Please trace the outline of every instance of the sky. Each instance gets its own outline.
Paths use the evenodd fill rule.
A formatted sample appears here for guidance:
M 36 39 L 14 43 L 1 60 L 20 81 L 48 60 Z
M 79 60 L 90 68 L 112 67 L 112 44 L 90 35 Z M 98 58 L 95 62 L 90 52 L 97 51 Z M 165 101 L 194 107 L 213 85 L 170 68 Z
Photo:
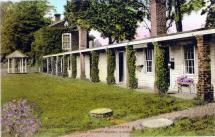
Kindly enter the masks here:
M 185 15 L 183 19 L 183 31 L 188 31 L 190 30 L 202 28 L 204 26 L 206 18 L 206 15 L 201 16 L 200 13 L 202 12 L 194 12 L 190 14 L 192 15 Z M 56 11 L 53 11 L 51 15 L 52 16 L 54 16 L 54 13 L 60 13 L 61 15 L 61 19 L 63 19 L 64 7 L 65 3 L 66 5 L 67 0 L 48 0 L 49 4 L 55 7 Z M 135 36 L 136 39 L 142 39 L 150 36 L 149 32 L 145 27 L 144 23 L 138 23 L 139 27 L 137 29 L 137 33 Z M 89 32 L 91 33 L 90 34 L 95 36 L 98 42 L 99 41 L 102 45 L 106 45 L 108 44 L 108 40 L 100 37 L 100 33 L 94 30 L 93 30 Z M 167 33 L 172 33 L 176 32 L 175 25 L 173 25 L 169 30 Z M 11 0 L 15 2 L 19 1 L 21 0 Z M 7 0 L 0 0 L 1 1 L 9 1 Z M 149 27 L 150 26 L 150 22 L 148 22 Z

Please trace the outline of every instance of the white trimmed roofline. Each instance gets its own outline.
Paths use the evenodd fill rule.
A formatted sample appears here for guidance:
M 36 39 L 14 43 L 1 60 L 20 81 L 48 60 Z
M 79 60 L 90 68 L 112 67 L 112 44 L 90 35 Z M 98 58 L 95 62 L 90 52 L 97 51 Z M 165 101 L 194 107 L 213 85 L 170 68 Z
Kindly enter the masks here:
M 56 54 L 54 54 L 43 56 L 43 58 L 46 58 L 55 56 L 59 56 L 71 54 L 75 54 L 79 53 L 88 52 L 96 50 L 102 50 L 114 48 L 124 47 L 130 45 L 135 45 L 135 47 L 139 45 L 139 44 L 143 44 L 156 42 L 172 40 L 186 38 L 192 37 L 200 35 L 204 35 L 215 34 L 215 29 L 210 29 L 206 30 L 202 30 L 189 32 L 185 32 L 173 34 L 166 35 L 164 36 L 154 37 L 138 40 L 131 41 L 123 43 L 115 44 L 99 47 L 98 47 L 87 49 L 72 51 L 64 52 Z

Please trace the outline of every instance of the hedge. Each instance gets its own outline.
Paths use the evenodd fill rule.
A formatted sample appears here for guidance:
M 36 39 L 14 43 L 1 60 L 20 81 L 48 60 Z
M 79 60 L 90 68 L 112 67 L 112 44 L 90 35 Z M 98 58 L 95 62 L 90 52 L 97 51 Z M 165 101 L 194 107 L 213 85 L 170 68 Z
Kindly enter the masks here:
M 98 65 L 99 57 L 99 53 L 95 51 L 92 51 L 91 54 L 91 74 L 90 72 L 91 76 L 91 81 L 94 82 L 99 82 L 100 81 L 99 78 L 99 72 Z
M 107 53 L 107 77 L 106 81 L 107 79 L 107 84 L 115 84 L 115 78 L 114 74 L 116 66 L 115 55 L 115 50 L 113 49 L 108 49 L 106 53 Z
M 67 60 L 69 59 L 69 55 L 64 55 L 63 58 L 63 72 L 62 76 L 64 77 L 68 77 L 68 74 L 67 69 L 68 65 Z
M 158 94 L 163 94 L 167 92 L 169 87 L 169 83 L 168 80 L 169 82 L 168 64 L 167 66 L 168 60 L 166 59 L 167 53 L 165 52 L 167 52 L 165 48 L 158 45 L 158 43 L 154 43 L 153 46 L 154 44 L 155 54 L 155 88 L 156 92 L 160 93 Z
M 136 67 L 135 62 L 136 64 L 136 60 L 135 51 L 133 50 L 133 46 L 127 46 L 126 49 L 127 64 L 128 72 L 128 87 L 134 89 L 138 87 L 138 83 L 135 75 Z
M 71 61 L 72 67 L 72 78 L 76 78 L 77 72 L 77 64 L 76 55 L 72 55 Z

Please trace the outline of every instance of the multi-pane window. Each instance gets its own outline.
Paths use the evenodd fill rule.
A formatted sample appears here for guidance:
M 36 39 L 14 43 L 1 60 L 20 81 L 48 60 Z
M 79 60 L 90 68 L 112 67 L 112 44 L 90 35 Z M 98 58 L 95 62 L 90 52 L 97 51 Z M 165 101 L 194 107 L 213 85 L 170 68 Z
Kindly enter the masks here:
M 69 33 L 64 33 L 62 36 L 62 49 L 65 50 L 70 50 L 71 48 L 71 34 Z
M 185 64 L 185 70 L 187 74 L 194 74 L 194 46 L 193 45 L 189 45 L 185 47 L 184 50 Z
M 148 72 L 152 72 L 152 49 L 147 49 L 145 50 L 146 56 L 146 71 Z

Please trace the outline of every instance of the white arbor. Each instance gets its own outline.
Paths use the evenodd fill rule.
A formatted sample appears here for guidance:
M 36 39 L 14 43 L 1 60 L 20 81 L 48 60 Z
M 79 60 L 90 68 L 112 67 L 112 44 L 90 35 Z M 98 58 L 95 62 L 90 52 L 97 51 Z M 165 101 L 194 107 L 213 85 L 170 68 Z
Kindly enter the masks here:
M 27 73 L 27 58 L 29 57 L 17 50 L 15 51 L 9 55 L 5 57 L 8 59 L 8 73 Z

